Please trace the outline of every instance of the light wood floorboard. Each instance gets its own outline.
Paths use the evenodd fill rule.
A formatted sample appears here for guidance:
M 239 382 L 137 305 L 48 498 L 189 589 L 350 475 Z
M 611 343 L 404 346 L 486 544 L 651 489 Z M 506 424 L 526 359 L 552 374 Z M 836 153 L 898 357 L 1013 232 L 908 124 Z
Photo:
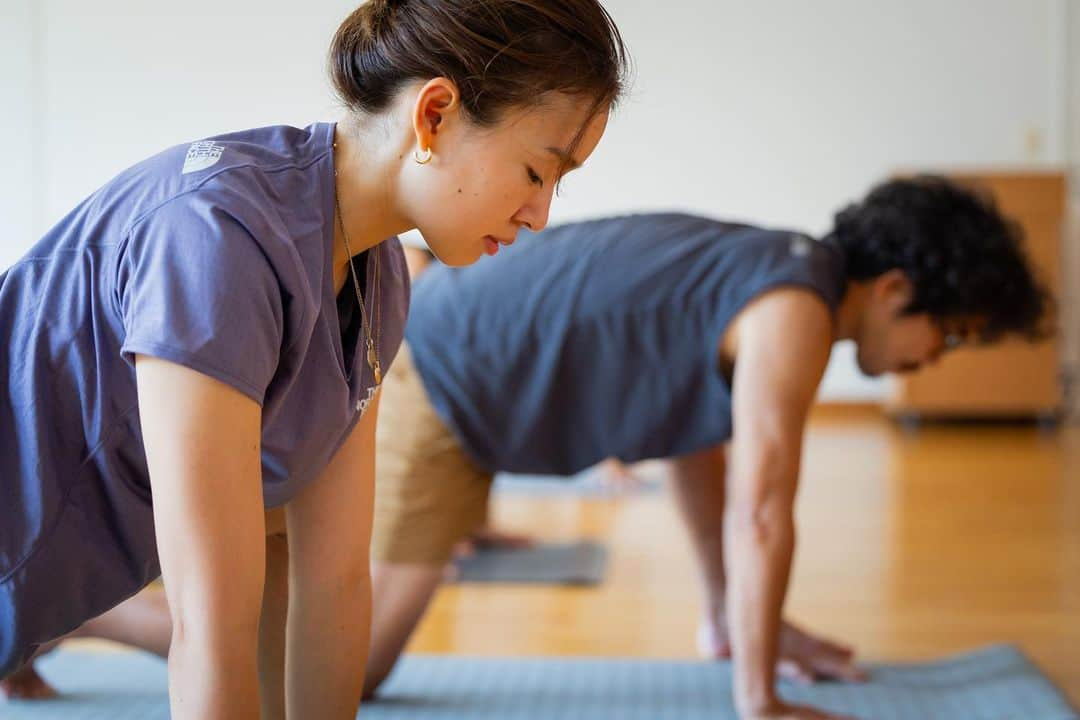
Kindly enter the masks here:
M 910 660 L 934 657 L 1000 641 L 1017 643 L 1080 704 L 1080 428 L 1056 431 L 1010 427 L 927 427 L 910 433 L 873 414 L 855 411 L 816 414 L 808 433 L 799 508 L 800 539 L 788 608 L 791 617 L 809 627 L 853 643 L 867 660 Z M 531 498 L 501 494 L 494 503 L 498 524 L 551 539 L 600 538 L 611 544 L 612 562 L 607 583 L 596 589 L 465 586 L 444 587 L 411 644 L 412 651 L 493 655 L 577 655 L 673 658 L 692 657 L 698 594 L 693 564 L 678 518 L 666 493 L 615 499 Z

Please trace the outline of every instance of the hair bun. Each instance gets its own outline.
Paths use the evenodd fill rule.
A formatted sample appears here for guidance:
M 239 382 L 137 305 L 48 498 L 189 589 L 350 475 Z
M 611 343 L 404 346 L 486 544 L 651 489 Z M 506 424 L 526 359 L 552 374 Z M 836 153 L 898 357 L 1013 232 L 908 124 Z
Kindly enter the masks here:
M 405 5 L 407 0 L 368 0 L 371 6 L 371 10 L 376 17 L 380 19 L 393 11 L 401 8 Z
M 445 77 L 456 83 L 461 93 L 461 105 L 471 120 L 484 127 L 495 123 L 509 107 L 534 107 L 547 93 L 558 92 L 574 96 L 598 109 L 612 106 L 621 94 L 628 65 L 626 51 L 616 25 L 598 0 L 368 0 L 347 17 L 336 32 L 329 54 L 331 77 L 339 96 L 351 111 L 376 114 L 386 109 L 402 86 L 409 81 Z

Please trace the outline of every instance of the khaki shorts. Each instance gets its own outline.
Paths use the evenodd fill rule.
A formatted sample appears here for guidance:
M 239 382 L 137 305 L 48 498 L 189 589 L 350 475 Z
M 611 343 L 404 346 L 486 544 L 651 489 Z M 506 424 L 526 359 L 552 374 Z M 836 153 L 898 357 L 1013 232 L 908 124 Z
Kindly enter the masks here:
M 382 386 L 376 436 L 376 484 L 372 546 L 372 560 L 383 563 L 444 564 L 450 559 L 454 545 L 485 523 L 488 498 L 493 476 L 475 465 L 466 455 L 455 438 L 432 407 L 407 345 L 403 344 Z

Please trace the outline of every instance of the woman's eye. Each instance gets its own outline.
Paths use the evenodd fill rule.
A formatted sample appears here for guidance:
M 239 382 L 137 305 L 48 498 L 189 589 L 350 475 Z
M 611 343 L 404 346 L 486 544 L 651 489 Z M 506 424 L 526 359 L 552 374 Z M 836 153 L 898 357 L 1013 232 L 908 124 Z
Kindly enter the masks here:
M 530 167 L 527 167 L 527 174 L 530 182 L 539 186 L 539 187 L 543 187 L 544 183 L 542 178 Z

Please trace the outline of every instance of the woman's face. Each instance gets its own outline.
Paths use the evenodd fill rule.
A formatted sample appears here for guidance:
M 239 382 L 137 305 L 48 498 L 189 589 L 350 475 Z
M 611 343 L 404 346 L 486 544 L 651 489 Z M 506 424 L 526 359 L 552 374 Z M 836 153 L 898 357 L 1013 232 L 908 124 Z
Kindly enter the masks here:
M 581 166 L 593 151 L 606 129 L 608 110 L 597 113 L 591 101 L 564 95 L 555 95 L 532 107 L 508 112 L 495 126 L 480 128 L 469 121 L 462 112 L 443 113 L 434 121 L 428 112 L 418 118 L 434 130 L 429 137 L 432 156 L 428 163 L 420 164 L 408 159 L 401 176 L 408 213 L 435 255 L 447 265 L 458 266 L 472 264 L 483 254 L 495 255 L 501 245 L 511 244 L 522 227 L 537 232 L 547 224 L 550 206 L 560 173 Z M 572 154 L 567 151 L 581 132 Z

